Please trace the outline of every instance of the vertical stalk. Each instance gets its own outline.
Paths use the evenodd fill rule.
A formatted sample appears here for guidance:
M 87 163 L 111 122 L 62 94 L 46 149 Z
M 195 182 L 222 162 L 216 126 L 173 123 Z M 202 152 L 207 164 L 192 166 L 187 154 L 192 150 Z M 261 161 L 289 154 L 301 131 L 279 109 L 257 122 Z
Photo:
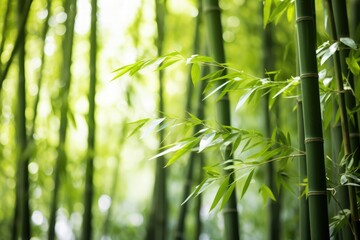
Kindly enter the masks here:
M 341 0 L 332 0 L 332 7 L 335 26 L 333 28 L 333 34 L 334 39 L 339 40 L 343 37 L 350 37 L 348 20 L 347 13 L 346 2 Z M 360 139 L 358 123 L 357 114 L 353 113 L 349 116 L 352 120 L 348 122 L 349 126 L 349 130 L 350 144 L 351 154 L 353 154 L 354 164 L 355 167 L 358 167 L 359 163 L 360 154 L 358 148 L 360 145 Z M 346 79 L 351 88 L 351 89 L 355 90 L 354 79 L 353 75 L 347 66 L 346 59 L 349 55 L 350 49 L 342 45 L 339 52 L 341 71 L 342 74 Z M 356 105 L 356 100 L 354 95 L 351 90 L 346 90 L 345 95 L 345 101 L 347 109 L 353 109 Z
M 204 13 L 205 17 L 206 27 L 208 33 L 208 37 L 209 51 L 211 56 L 218 62 L 225 63 L 225 53 L 223 44 L 222 33 L 223 35 L 222 29 L 220 9 L 218 2 L 218 0 L 203 0 Z M 235 240 L 240 239 L 239 230 L 239 224 L 237 206 L 236 195 L 236 191 L 234 190 L 231 195 L 228 202 L 225 206 L 223 210 L 225 225 L 225 239 L 230 239 Z M 217 116 L 219 124 L 227 125 L 231 125 L 230 104 L 229 97 L 227 94 L 219 100 L 216 107 L 217 111 Z M 231 152 L 231 146 L 227 147 L 223 161 L 231 158 L 230 154 Z M 229 186 L 234 180 L 234 174 L 230 172 L 225 172 L 230 175 Z M 224 69 L 223 74 L 226 75 L 226 69 Z M 219 81 L 219 85 L 223 83 Z
M 300 239 L 305 240 L 310 240 L 310 233 L 309 210 L 309 205 L 306 196 L 302 196 L 300 199 L 299 209 L 300 215 L 299 213 L 300 218 L 299 223 L 300 221 Z M 304 132 L 302 101 L 300 97 L 297 104 L 298 126 L 299 151 L 306 152 L 304 140 L 305 139 Z M 299 179 L 300 185 L 307 176 L 307 170 L 306 157 L 307 156 L 303 155 L 299 157 Z M 300 186 L 300 194 L 302 194 L 306 187 Z
M 0 44 L 0 74 L 1 72 L 1 67 L 2 69 L 1 62 L 1 56 L 3 52 L 5 44 L 7 33 L 10 27 L 9 24 L 9 17 L 11 10 L 11 0 L 7 0 L 6 5 L 6 9 L 4 15 L 3 21 L 2 36 Z
M 90 44 L 90 61 L 89 65 L 90 71 L 90 81 L 88 97 L 89 106 L 88 119 L 88 144 L 86 162 L 86 171 L 85 188 L 84 207 L 82 235 L 82 239 L 87 240 L 92 238 L 92 209 L 94 194 L 93 178 L 94 174 L 94 166 L 95 144 L 95 133 L 96 129 L 95 116 L 95 100 L 96 88 L 97 60 L 97 0 L 91 0 L 91 15 Z
M 277 201 L 269 201 L 268 208 L 268 224 L 269 228 L 268 233 L 268 240 L 275 240 L 280 239 L 281 231 L 280 210 L 281 212 L 281 196 L 280 191 L 276 191 L 276 164 L 274 161 L 270 161 L 270 162 L 266 164 L 266 171 L 267 183 L 270 188 L 274 193 L 276 197 Z M 263 64 L 265 71 L 271 71 L 275 69 L 275 62 L 273 54 L 274 43 L 273 36 L 273 27 L 270 22 L 263 31 Z M 263 98 L 264 115 L 265 135 L 267 138 L 271 138 L 273 127 L 278 124 L 272 123 L 271 119 L 271 115 L 269 109 L 269 92 Z M 278 118 L 279 114 L 279 109 L 276 102 L 274 106 L 275 112 L 275 118 Z M 270 76 L 271 80 L 274 81 L 273 76 Z
M 5 79 L 10 68 L 12 62 L 16 54 L 20 47 L 22 40 L 22 35 L 25 30 L 26 25 L 31 5 L 33 1 L 34 0 L 30 0 L 24 1 L 24 0 L 20 2 L 19 2 L 21 6 L 22 10 L 22 13 L 19 19 L 18 30 L 13 49 L 7 62 L 3 65 L 5 65 L 4 69 L 2 66 L 0 69 L 0 90 L 1 92 L 3 82 Z
M 17 179 L 14 222 L 13 233 L 12 239 L 20 237 L 23 239 L 30 239 L 31 234 L 30 219 L 30 213 L 29 200 L 30 196 L 29 191 L 29 175 L 28 170 L 29 158 L 24 154 L 28 144 L 26 128 L 26 118 L 25 114 L 26 106 L 26 89 L 25 56 L 25 50 L 26 34 L 25 27 L 23 27 L 21 21 L 26 14 L 24 6 L 27 3 L 23 0 L 17 0 L 18 8 L 18 20 L 19 18 L 18 27 L 19 31 L 18 60 L 18 76 L 17 99 L 16 130 L 17 156 Z
M 152 204 L 145 239 L 150 240 L 154 239 L 163 240 L 167 240 L 167 190 L 166 183 L 167 169 L 164 168 L 165 164 L 166 164 L 164 156 L 160 156 L 156 162 L 154 191 L 153 194 Z M 158 56 L 161 56 L 163 53 L 163 48 L 165 25 L 166 4 L 166 0 L 155 0 L 156 21 L 157 27 L 157 37 L 156 41 Z M 160 69 L 159 74 L 159 101 L 158 106 L 159 114 L 159 118 L 163 118 L 164 108 L 164 71 Z M 159 150 L 164 146 L 164 129 L 159 131 Z
M 71 70 L 72 60 L 75 18 L 76 16 L 76 0 L 66 0 L 64 4 L 64 9 L 67 14 L 66 27 L 66 32 L 64 36 L 63 43 L 63 61 L 62 66 L 61 76 L 60 80 L 62 84 L 60 91 L 61 100 L 60 113 L 59 141 L 57 149 L 58 154 L 56 160 L 54 171 L 54 187 L 50 209 L 50 215 L 49 226 L 48 239 L 51 240 L 55 239 L 55 235 L 56 213 L 58 206 L 58 202 L 60 187 L 60 176 L 65 173 L 66 165 L 66 158 L 65 145 L 68 121 L 67 119 L 68 109 L 68 97 L 70 88 L 71 78 Z
M 197 156 L 196 152 L 191 152 L 188 161 L 187 169 L 186 173 L 185 182 L 182 199 L 186 199 L 186 198 L 190 193 L 191 186 L 193 179 L 194 164 L 194 160 Z M 180 210 L 177 226 L 175 237 L 176 240 L 180 240 L 185 239 L 185 220 L 188 210 L 188 206 L 189 202 L 185 202 L 181 207 Z M 200 31 L 201 19 L 202 15 L 201 13 L 202 9 L 201 4 L 201 0 L 198 0 L 198 10 L 199 14 L 196 18 L 195 29 L 194 34 L 193 53 L 196 54 L 199 52 L 200 38 Z M 193 93 L 194 88 L 190 74 L 189 73 L 189 77 L 187 81 L 187 94 L 185 112 L 192 112 L 193 108 L 192 106 L 193 100 Z M 198 99 L 198 108 L 196 114 L 201 120 L 203 116 L 203 109 L 200 105 L 201 99 Z M 203 81 L 200 88 L 202 88 L 201 93 L 203 90 Z M 194 132 L 196 132 L 201 129 L 194 129 Z
M 358 131 L 356 134 L 352 131 L 357 127 L 348 122 L 348 116 L 346 110 L 346 103 L 353 102 L 350 96 L 346 97 L 349 93 L 345 94 L 343 83 L 342 75 L 348 72 L 347 67 L 345 61 L 345 54 L 342 49 L 340 52 L 335 52 L 334 57 L 334 67 L 338 91 L 338 97 L 342 134 L 343 139 L 344 157 L 346 160 L 346 169 L 348 169 L 349 164 L 351 160 L 351 155 L 353 154 L 354 162 L 356 168 L 359 160 L 354 158 L 359 156 L 356 154 L 359 142 L 355 148 L 354 144 L 358 139 L 356 136 L 351 139 L 351 135 L 358 135 Z M 348 34 L 347 26 L 347 20 L 340 19 L 340 13 L 342 14 L 346 13 L 346 6 L 338 3 L 328 1 L 329 11 L 329 15 L 333 20 L 331 25 L 333 38 L 336 39 L 340 36 L 337 29 L 339 29 L 342 34 Z M 351 186 L 348 186 L 349 202 L 350 203 L 351 219 L 353 229 L 352 229 L 355 239 L 360 239 L 360 226 L 358 209 L 356 196 L 355 187 Z M 351 79 L 348 79 L 349 83 L 353 84 Z M 353 180 L 348 179 L 349 183 Z M 354 149 L 354 153 L 352 153 L 353 147 Z
M 303 113 L 306 153 L 308 181 L 308 196 L 309 202 L 310 224 L 311 239 L 316 240 L 320 240 L 329 239 L 326 184 L 324 156 L 323 137 L 320 105 L 316 51 L 316 35 L 315 4 L 314 0 L 296 0 L 295 3 L 296 12 L 298 52 L 303 104 Z

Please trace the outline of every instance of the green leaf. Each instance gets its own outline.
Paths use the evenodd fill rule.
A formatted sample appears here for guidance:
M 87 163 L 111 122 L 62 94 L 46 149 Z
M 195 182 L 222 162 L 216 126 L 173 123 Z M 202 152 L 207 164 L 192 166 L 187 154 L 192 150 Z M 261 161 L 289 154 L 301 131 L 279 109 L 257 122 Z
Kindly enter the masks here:
M 340 38 L 340 42 L 341 42 L 347 46 L 355 50 L 357 50 L 357 46 L 354 40 L 348 37 L 342 37 L 344 38 Z
M 223 199 L 220 207 L 221 209 L 224 208 L 225 205 L 228 201 L 230 197 L 233 192 L 236 185 L 236 183 L 234 182 L 232 183 L 231 183 L 226 192 L 223 196 Z
M 236 106 L 235 111 L 237 110 L 245 104 L 245 103 L 253 93 L 256 89 L 257 88 L 254 88 L 250 90 L 245 93 L 239 100 Z
M 346 62 L 351 72 L 355 75 L 359 75 L 360 73 L 360 68 L 359 63 L 360 59 L 357 59 L 352 56 L 347 58 L 346 57 Z
M 194 139 L 190 141 L 186 144 L 184 145 L 176 151 L 174 155 L 172 155 L 172 156 L 169 160 L 165 166 L 166 167 L 170 166 L 172 164 L 181 157 L 185 154 L 192 151 L 192 150 L 196 145 L 198 143 L 198 139 L 196 138 L 194 138 Z
M 214 62 L 215 64 L 215 60 L 212 57 L 199 55 L 193 55 L 186 60 L 186 64 L 203 63 L 210 63 Z
M 271 12 L 272 0 L 266 0 L 264 1 L 263 14 L 263 24 L 264 28 L 265 28 L 269 21 L 270 13 Z
M 194 85 L 196 85 L 200 79 L 201 71 L 200 65 L 198 63 L 194 63 L 193 65 L 192 63 L 191 72 L 191 78 Z
M 155 119 L 149 123 L 149 124 L 142 135 L 141 136 L 140 138 L 144 138 L 145 137 L 151 132 L 165 120 L 165 118 L 158 118 L 160 119 Z
M 321 58 L 321 60 L 320 64 L 323 65 L 334 53 L 338 50 L 339 42 L 336 42 L 334 43 L 326 50 L 325 51 Z
M 135 132 L 136 132 L 147 123 L 150 119 L 148 118 L 144 119 L 141 119 L 137 121 L 128 123 L 126 124 L 131 125 L 135 125 L 135 127 L 129 135 L 128 137 L 132 136 Z
M 267 185 L 264 184 L 260 187 L 259 192 L 261 194 L 263 201 L 263 205 L 267 205 L 266 204 L 269 198 L 270 199 L 274 201 L 276 201 L 276 199 L 272 191 Z
M 253 168 L 247 177 L 243 187 L 241 195 L 241 199 L 242 199 L 248 188 L 253 176 L 255 168 L 254 170 Z
M 293 22 L 295 15 L 295 7 L 294 3 L 293 3 L 289 5 L 287 11 L 287 18 L 288 22 Z
M 210 146 L 213 140 L 216 135 L 216 133 L 214 132 L 207 134 L 202 137 L 200 141 L 199 148 L 198 152 L 201 152 L 202 151 L 209 146 Z
M 227 176 L 222 183 L 219 188 L 217 192 L 210 208 L 210 211 L 215 208 L 218 203 L 223 196 L 225 191 L 227 190 L 229 182 L 229 176 Z
M 188 201 L 192 198 L 197 196 L 203 192 L 212 185 L 213 182 L 215 182 L 215 179 L 213 178 L 206 178 L 208 179 L 204 179 L 200 184 L 196 186 L 194 191 L 183 201 L 181 205 L 185 204 Z

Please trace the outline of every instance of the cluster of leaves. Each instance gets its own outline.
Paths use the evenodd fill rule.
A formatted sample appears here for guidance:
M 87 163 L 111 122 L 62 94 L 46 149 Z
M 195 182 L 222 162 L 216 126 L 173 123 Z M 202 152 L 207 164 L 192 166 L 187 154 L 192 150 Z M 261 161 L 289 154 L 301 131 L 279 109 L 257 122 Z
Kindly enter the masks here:
M 210 211 L 219 205 L 221 209 L 226 203 L 237 184 L 241 187 L 241 199 L 245 195 L 257 168 L 271 162 L 282 162 L 283 167 L 278 172 L 278 182 L 280 186 L 291 189 L 290 185 L 288 181 L 289 176 L 284 169 L 288 160 L 303 154 L 305 154 L 291 147 L 291 143 L 290 134 L 286 135 L 278 129 L 274 133 L 270 139 L 265 138 L 261 133 L 255 131 L 251 131 L 204 121 L 189 113 L 187 118 L 181 121 L 169 117 L 157 119 L 144 119 L 131 123 L 133 126 L 133 132 L 143 129 L 143 137 L 153 131 L 157 131 L 166 127 L 170 132 L 182 126 L 192 129 L 199 125 L 201 126 L 198 131 L 189 137 L 183 138 L 162 148 L 159 153 L 150 159 L 154 159 L 160 156 L 168 154 L 171 155 L 166 165 L 169 166 L 185 155 L 193 151 L 199 153 L 209 150 L 214 150 L 219 152 L 226 160 L 204 168 L 206 175 L 202 182 L 200 183 L 184 202 L 202 193 L 206 190 L 215 185 L 220 185 L 212 203 Z M 264 204 L 270 199 L 276 201 L 275 197 L 271 189 L 263 183 L 258 190 L 263 199 Z M 234 181 L 229 181 L 232 176 L 237 176 Z M 234 156 L 228 160 L 225 156 Z M 230 155 L 227 152 L 231 145 Z

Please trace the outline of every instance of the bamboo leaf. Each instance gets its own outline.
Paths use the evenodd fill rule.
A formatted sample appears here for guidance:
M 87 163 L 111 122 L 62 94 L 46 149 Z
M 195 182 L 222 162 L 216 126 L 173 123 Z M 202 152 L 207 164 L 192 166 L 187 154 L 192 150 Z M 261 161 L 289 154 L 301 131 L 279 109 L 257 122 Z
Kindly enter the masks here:
M 263 184 L 259 189 L 259 193 L 261 194 L 263 201 L 263 205 L 267 205 L 266 204 L 269 198 L 270 199 L 274 201 L 276 201 L 276 199 L 272 191 L 267 185 Z
M 341 42 L 347 46 L 355 50 L 357 50 L 357 46 L 354 40 L 348 37 L 342 37 L 341 39 L 340 37 L 340 42 Z
M 210 208 L 210 211 L 215 208 L 218 203 L 222 197 L 223 197 L 224 193 L 228 187 L 229 181 L 229 176 L 227 176 L 222 183 L 219 188 L 217 192 Z
M 193 55 L 186 60 L 186 64 L 203 63 L 208 63 L 215 62 L 215 61 L 212 57 L 199 55 Z
M 321 58 L 320 64 L 323 65 L 334 53 L 338 50 L 339 42 L 336 42 L 334 43 L 326 50 L 325 51 Z
M 237 110 L 244 105 L 247 100 L 248 100 L 251 95 L 256 89 L 257 88 L 255 88 L 251 89 L 250 91 L 248 91 L 241 97 L 236 106 L 235 111 Z
M 254 170 L 253 168 L 247 177 L 242 190 L 241 196 L 240 198 L 242 199 L 248 188 L 253 176 L 255 168 Z
M 191 78 L 194 85 L 196 85 L 200 79 L 201 71 L 200 65 L 198 63 L 194 63 L 193 65 L 192 63 L 191 72 Z
M 231 184 L 226 191 L 227 192 L 223 195 L 223 199 L 220 207 L 221 209 L 224 208 L 225 205 L 228 201 L 235 188 L 236 184 L 234 181 L 232 184 L 231 182 Z
M 216 133 L 214 132 L 207 134 L 202 137 L 200 141 L 199 148 L 198 152 L 201 152 L 202 151 L 209 146 L 210 146 L 213 140 L 216 135 Z
M 166 167 L 170 166 L 172 164 L 181 157 L 185 154 L 191 151 L 192 151 L 192 149 L 198 142 L 196 138 L 191 140 L 176 150 L 176 152 L 169 160 L 165 166 Z
M 266 0 L 264 1 L 263 14 L 263 27 L 265 28 L 269 21 L 270 13 L 271 12 L 272 0 Z
M 140 138 L 144 138 L 145 137 L 151 132 L 165 120 L 165 118 L 158 118 L 160 119 L 156 119 L 152 121 L 151 121 Z
M 230 81 L 227 81 L 225 82 L 219 86 L 214 90 L 207 95 L 204 99 L 204 100 L 211 96 L 212 95 L 217 92 L 222 88 L 227 85 Z
M 133 134 L 146 124 L 146 122 L 147 122 L 151 119 L 147 118 L 145 119 L 141 119 L 137 121 L 128 123 L 126 124 L 131 125 L 136 125 L 135 127 L 129 135 L 128 137 L 132 136 Z
M 197 196 L 207 189 L 209 187 L 210 187 L 215 180 L 216 179 L 210 178 L 206 178 L 208 179 L 204 179 L 200 184 L 196 186 L 194 191 L 183 201 L 181 205 L 185 204 L 188 201 L 192 198 Z

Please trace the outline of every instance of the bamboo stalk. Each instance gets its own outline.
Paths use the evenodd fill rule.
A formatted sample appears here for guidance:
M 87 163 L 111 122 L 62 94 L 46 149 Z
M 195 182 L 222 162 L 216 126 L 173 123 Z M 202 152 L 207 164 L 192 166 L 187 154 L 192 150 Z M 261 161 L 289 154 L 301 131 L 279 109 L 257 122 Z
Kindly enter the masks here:
M 206 25 L 208 36 L 209 51 L 211 56 L 218 62 L 225 63 L 225 53 L 223 44 L 222 33 L 223 35 L 222 29 L 220 9 L 218 2 L 218 0 L 203 0 L 204 13 Z M 230 239 L 235 240 L 240 239 L 239 230 L 240 226 L 239 225 L 236 196 L 236 191 L 234 190 L 231 195 L 228 201 L 223 210 L 224 219 L 225 225 L 225 239 Z M 229 96 L 227 94 L 219 100 L 216 107 L 217 113 L 217 118 L 219 123 L 225 125 L 231 125 L 231 121 L 230 106 Z M 224 161 L 231 158 L 231 146 L 228 146 L 225 152 Z M 234 174 L 230 172 L 225 172 L 230 175 L 229 185 L 234 182 Z M 219 86 L 224 82 L 218 81 Z M 226 69 L 224 69 L 223 74 L 226 75 Z
M 185 183 L 183 192 L 182 199 L 186 199 L 188 195 L 189 196 L 193 179 L 194 166 L 196 159 L 198 155 L 194 152 L 191 152 L 188 161 L 186 174 L 185 179 Z M 175 236 L 175 240 L 180 240 L 185 239 L 185 221 L 188 209 L 189 202 L 185 202 L 181 207 L 177 224 Z M 193 47 L 193 54 L 197 54 L 200 49 L 200 28 L 202 15 L 201 12 L 202 11 L 201 0 L 198 0 L 198 11 L 199 13 L 196 18 Z M 192 80 L 190 74 L 187 81 L 187 94 L 185 110 L 187 112 L 192 112 L 193 108 L 193 93 L 194 88 Z M 201 94 L 198 95 L 200 99 L 197 100 L 198 106 L 196 114 L 201 120 L 204 116 L 203 106 L 201 106 Z M 200 93 L 204 90 L 204 84 L 202 80 L 200 88 Z M 195 127 L 194 133 L 201 129 Z
M 56 214 L 58 206 L 58 202 L 60 187 L 60 175 L 65 174 L 66 164 L 66 156 L 65 147 L 67 128 L 68 122 L 67 118 L 68 110 L 68 98 L 71 82 L 71 70 L 73 49 L 74 31 L 75 19 L 77 10 L 76 1 L 66 0 L 64 4 L 64 8 L 66 13 L 68 17 L 66 21 L 66 28 L 67 30 L 64 36 L 63 43 L 63 59 L 61 75 L 61 81 L 63 85 L 60 93 L 62 100 L 61 102 L 60 113 L 59 141 L 57 149 L 58 154 L 56 160 L 54 171 L 54 187 L 50 209 L 49 227 L 48 238 L 50 240 L 55 239 L 55 234 Z
M 316 240 L 320 240 L 329 239 L 327 199 L 325 171 L 324 154 L 322 126 L 320 104 L 317 63 L 316 56 L 316 38 L 315 5 L 314 0 L 296 0 L 295 4 L 297 20 L 297 28 L 298 50 L 300 73 L 303 104 L 304 126 L 306 153 L 308 181 L 308 190 L 310 225 L 311 239 Z
M 26 34 L 25 28 L 22 24 L 22 20 L 27 13 L 24 7 L 24 0 L 17 0 L 18 8 L 18 20 L 19 18 L 18 26 L 19 32 L 18 39 L 19 37 L 18 50 L 18 76 L 17 99 L 16 127 L 17 157 L 17 171 L 16 194 L 13 233 L 12 239 L 16 239 L 20 237 L 23 239 L 30 239 L 31 235 L 30 218 L 30 209 L 29 202 L 30 198 L 29 189 L 29 173 L 28 171 L 29 157 L 24 154 L 28 145 L 26 127 L 26 118 L 25 114 L 26 104 L 26 85 L 25 58 L 26 50 L 25 52 Z
M 154 239 L 165 240 L 167 239 L 167 213 L 168 209 L 167 198 L 167 187 L 166 185 L 167 171 L 164 167 L 166 163 L 164 156 L 159 156 L 156 162 L 155 171 L 155 180 L 152 204 L 150 211 L 149 220 L 147 227 L 145 239 L 150 240 Z M 156 41 L 158 56 L 161 56 L 163 53 L 163 48 L 165 25 L 166 4 L 166 0 L 155 0 L 156 21 L 157 27 L 157 33 L 158 35 Z M 159 100 L 158 104 L 159 118 L 164 117 L 164 72 L 162 69 L 159 73 Z M 164 146 L 164 129 L 159 131 L 159 150 Z
M 92 222 L 93 216 L 92 209 L 94 194 L 94 187 L 93 183 L 94 173 L 94 158 L 96 149 L 95 148 L 95 133 L 96 129 L 95 114 L 95 109 L 96 105 L 95 103 L 97 75 L 97 0 L 92 0 L 91 3 L 92 10 L 91 11 L 91 15 L 90 44 L 90 61 L 89 65 L 90 71 L 90 80 L 88 98 L 89 105 L 88 120 L 88 144 L 86 162 L 86 173 L 85 186 L 84 203 L 83 226 L 82 239 L 87 240 L 92 238 Z
M 5 66 L 4 68 L 0 68 L 1 72 L 0 73 L 0 90 L 1 92 L 3 82 L 5 79 L 12 63 L 15 56 L 20 47 L 22 39 L 22 33 L 24 32 L 28 18 L 28 17 L 30 10 L 31 5 L 33 1 L 34 0 L 27 0 L 24 4 L 24 0 L 19 4 L 23 5 L 24 9 L 22 14 L 21 17 L 20 24 L 18 28 L 18 31 L 14 46 L 7 62 L 4 64 Z
M 346 53 L 342 52 L 344 50 L 340 50 L 340 53 L 335 51 L 334 58 L 334 66 L 337 85 L 338 93 L 338 98 L 340 114 L 342 134 L 343 140 L 344 156 L 346 160 L 346 166 L 350 165 L 349 164 L 352 153 L 352 148 L 358 139 L 355 138 L 351 139 L 350 134 L 357 126 L 349 124 L 348 118 L 346 110 L 346 103 L 351 104 L 352 101 L 351 96 L 346 97 L 343 84 L 342 75 L 348 73 L 347 67 L 345 61 L 345 57 Z M 334 1 L 328 1 L 329 10 L 329 14 L 330 18 L 333 18 L 331 22 L 332 34 L 333 38 L 336 39 L 340 36 L 337 30 L 340 30 L 341 34 L 348 35 L 348 27 L 347 20 L 343 20 L 344 14 L 346 18 L 346 6 L 338 2 Z M 350 205 L 351 215 L 352 229 L 355 239 L 359 239 L 360 235 L 360 228 L 359 215 L 357 207 L 357 202 L 355 188 L 351 186 L 348 186 L 349 201 Z M 354 159 L 355 168 L 357 167 L 358 159 Z M 348 79 L 350 84 L 353 83 L 351 79 Z M 355 150 L 354 148 L 355 152 L 359 144 L 358 142 Z M 354 153 L 353 158 L 358 157 Z M 350 183 L 353 180 L 348 179 Z

